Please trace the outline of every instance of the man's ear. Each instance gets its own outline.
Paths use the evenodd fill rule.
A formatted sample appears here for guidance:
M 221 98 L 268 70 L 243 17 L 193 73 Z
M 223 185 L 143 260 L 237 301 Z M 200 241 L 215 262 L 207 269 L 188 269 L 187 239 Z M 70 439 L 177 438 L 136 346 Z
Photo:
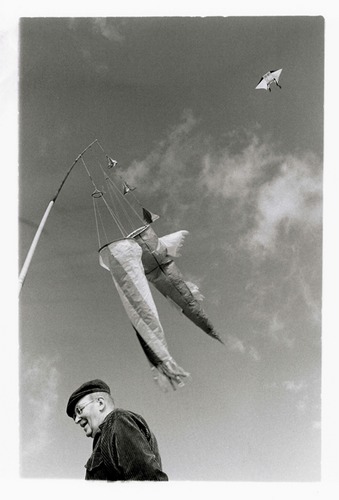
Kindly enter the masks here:
M 98 397 L 99 409 L 101 411 L 103 411 L 106 407 L 106 403 L 103 397 Z

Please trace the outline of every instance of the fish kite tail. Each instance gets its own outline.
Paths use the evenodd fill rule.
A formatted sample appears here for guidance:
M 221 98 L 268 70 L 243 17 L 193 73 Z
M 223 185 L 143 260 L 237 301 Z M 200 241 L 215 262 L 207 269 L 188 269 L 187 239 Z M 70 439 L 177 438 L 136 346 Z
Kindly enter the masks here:
M 171 356 L 167 356 L 166 359 L 161 359 L 151 347 L 138 332 L 136 328 L 133 326 L 141 346 L 151 366 L 153 378 L 162 390 L 166 391 L 170 385 L 175 391 L 177 387 L 183 387 L 185 378 L 189 377 L 190 374 L 180 367 Z

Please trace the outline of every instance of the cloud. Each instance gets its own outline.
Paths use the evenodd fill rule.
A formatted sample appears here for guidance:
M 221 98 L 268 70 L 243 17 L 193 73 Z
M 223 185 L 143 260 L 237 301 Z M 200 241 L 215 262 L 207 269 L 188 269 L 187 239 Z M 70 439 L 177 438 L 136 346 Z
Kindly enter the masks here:
M 296 409 L 301 413 L 306 413 L 304 412 L 308 409 L 309 403 L 308 399 L 309 399 L 307 395 L 304 395 L 304 397 L 297 401 L 296 405 Z
M 284 345 L 288 348 L 292 348 L 295 342 L 295 338 L 288 334 L 286 325 L 279 317 L 277 313 L 272 316 L 273 317 L 269 316 L 268 323 L 268 328 L 267 333 L 269 338 L 282 345 Z
M 94 31 L 100 33 L 102 37 L 103 37 L 113 42 L 122 43 L 125 37 L 123 36 L 116 20 L 105 18 L 94 18 L 93 21 L 93 27 Z
M 309 310 L 314 323 L 321 324 L 321 300 L 316 298 L 311 286 L 311 284 L 307 281 L 310 280 L 310 276 L 306 277 L 303 273 L 302 266 L 300 266 L 299 271 L 296 277 L 297 281 L 298 287 L 305 303 Z M 321 292 L 321 287 L 319 283 L 319 296 Z
M 147 197 L 161 198 L 161 213 L 163 217 L 170 213 L 173 227 L 185 218 L 185 214 L 189 213 L 193 214 L 199 201 L 199 193 L 196 189 L 197 185 L 196 180 L 200 173 L 200 162 L 203 149 L 201 136 L 195 129 L 198 123 L 190 110 L 184 110 L 181 122 L 169 129 L 165 138 L 161 140 L 144 160 L 133 162 L 124 173 L 129 183 L 138 187 L 138 191 L 142 194 L 147 191 Z
M 180 183 L 185 179 L 188 164 L 191 164 L 195 157 L 199 157 L 199 151 L 202 149 L 198 145 L 200 138 L 194 134 L 194 129 L 198 122 L 197 121 L 190 110 L 185 110 L 182 115 L 181 122 L 169 129 L 167 135 L 143 161 L 134 161 L 128 169 L 128 175 L 134 184 L 144 184 L 146 179 L 152 177 L 153 182 L 147 186 L 147 192 L 153 192 L 163 186 L 170 190 L 170 194 L 173 194 L 176 188 L 180 187 Z M 198 150 L 194 150 L 194 146 L 198 146 Z
M 29 439 L 23 444 L 23 455 L 27 456 L 41 452 L 51 441 L 51 431 L 53 424 L 53 415 L 57 414 L 59 374 L 55 364 L 57 360 L 41 357 L 34 360 L 29 367 L 25 369 L 22 379 L 23 381 L 23 390 L 25 401 L 25 425 L 29 425 Z
M 289 392 L 298 393 L 302 391 L 306 388 L 306 386 L 305 382 L 301 381 L 300 382 L 296 382 L 292 380 L 288 380 L 283 382 L 282 381 L 282 386 Z
M 254 361 L 259 362 L 261 360 L 261 356 L 257 349 L 253 346 L 250 345 L 248 348 L 248 351 L 249 355 Z
M 88 18 L 88 21 L 90 24 L 93 32 L 110 41 L 118 43 L 122 43 L 124 40 L 124 36 L 121 31 L 121 27 L 124 25 L 124 20 L 115 18 L 98 17 L 96 18 Z M 83 18 L 68 18 L 68 25 L 71 30 L 75 30 L 83 25 Z
M 312 382 L 308 383 L 304 380 L 287 380 L 279 382 L 274 381 L 270 383 L 265 385 L 265 389 L 272 389 L 276 391 L 284 390 L 289 396 L 287 397 L 291 398 L 291 407 L 294 406 L 298 413 L 303 414 L 308 411 L 312 412 L 316 409 L 316 405 L 311 404 L 312 398 L 311 400 L 310 393 L 312 392 L 314 384 Z
M 322 221 L 322 170 L 320 165 L 315 169 L 312 163 L 306 158 L 287 158 L 280 166 L 274 178 L 258 187 L 255 207 L 256 211 L 254 226 L 247 236 L 247 242 L 251 247 L 259 245 L 268 250 L 274 250 L 280 228 L 283 223 L 296 226 L 302 230 L 311 230 L 320 226 Z
M 233 132 L 225 137 L 226 143 L 223 147 L 212 149 L 203 156 L 202 161 L 201 183 L 212 193 L 216 196 L 221 196 L 225 199 L 230 199 L 238 204 L 242 206 L 252 197 L 256 190 L 258 182 L 265 172 L 268 166 L 274 162 L 275 158 L 267 144 L 260 143 L 258 137 L 243 130 L 242 134 Z
M 230 351 L 234 351 L 242 353 L 246 352 L 245 351 L 245 347 L 243 342 L 239 339 L 238 338 L 231 335 L 228 335 L 226 340 L 226 344 Z
M 258 362 L 262 359 L 257 349 L 252 345 L 251 345 L 244 340 L 239 339 L 238 337 L 230 334 L 226 335 L 225 343 L 226 347 L 232 352 L 234 352 L 245 355 L 252 359 L 253 361 Z
M 201 182 L 214 196 L 231 201 L 239 219 L 242 223 L 241 243 L 246 245 L 250 250 L 261 249 L 273 252 L 283 223 L 286 227 L 293 226 L 310 231 L 321 225 L 322 217 L 322 168 L 319 160 L 308 154 L 298 156 L 284 155 L 276 152 L 273 144 L 261 142 L 255 134 L 247 133 L 247 144 L 239 138 L 239 146 L 243 148 L 234 152 L 230 145 L 225 145 L 224 149 L 206 153 L 202 160 L 203 164 Z

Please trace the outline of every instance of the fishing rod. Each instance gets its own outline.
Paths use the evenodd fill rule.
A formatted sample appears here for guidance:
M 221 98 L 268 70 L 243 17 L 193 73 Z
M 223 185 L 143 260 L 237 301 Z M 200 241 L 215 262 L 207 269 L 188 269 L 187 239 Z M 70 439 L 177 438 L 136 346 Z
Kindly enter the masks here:
M 19 276 L 19 295 L 23 285 L 33 256 L 40 237 L 50 212 L 61 190 L 67 179 L 77 162 L 81 159 L 83 154 L 89 149 L 98 141 L 96 139 L 91 143 L 80 153 L 71 166 L 64 177 L 54 196 L 50 201 L 48 205 L 42 218 L 27 255 Z

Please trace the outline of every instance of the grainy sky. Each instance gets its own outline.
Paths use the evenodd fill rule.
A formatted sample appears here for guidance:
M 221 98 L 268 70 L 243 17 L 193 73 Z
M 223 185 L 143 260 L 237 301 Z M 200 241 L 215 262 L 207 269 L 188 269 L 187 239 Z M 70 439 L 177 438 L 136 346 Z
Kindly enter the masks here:
M 321 294 L 324 42 L 324 19 L 318 16 L 285 17 L 79 18 L 25 18 L 20 21 L 19 98 L 19 261 L 21 266 L 44 211 L 74 158 L 96 138 L 119 163 L 126 178 L 137 186 L 139 200 L 162 217 L 153 225 L 159 236 L 184 228 L 190 231 L 177 263 L 185 276 L 200 285 L 207 314 L 225 340 L 225 348 L 207 336 L 153 292 L 172 356 L 192 375 L 184 388 L 164 394 L 156 387 L 108 273 L 99 266 L 91 190 L 84 170 L 78 165 L 66 183 L 47 222 L 20 297 L 20 401 L 21 475 L 33 478 L 82 478 L 91 444 L 64 414 L 68 395 L 85 380 L 100 376 L 111 386 L 117 405 L 142 413 L 158 437 L 164 468 L 172 480 L 272 481 L 316 481 L 320 479 L 321 367 Z M 264 72 L 282 67 L 281 90 L 274 86 L 271 93 L 254 89 Z

